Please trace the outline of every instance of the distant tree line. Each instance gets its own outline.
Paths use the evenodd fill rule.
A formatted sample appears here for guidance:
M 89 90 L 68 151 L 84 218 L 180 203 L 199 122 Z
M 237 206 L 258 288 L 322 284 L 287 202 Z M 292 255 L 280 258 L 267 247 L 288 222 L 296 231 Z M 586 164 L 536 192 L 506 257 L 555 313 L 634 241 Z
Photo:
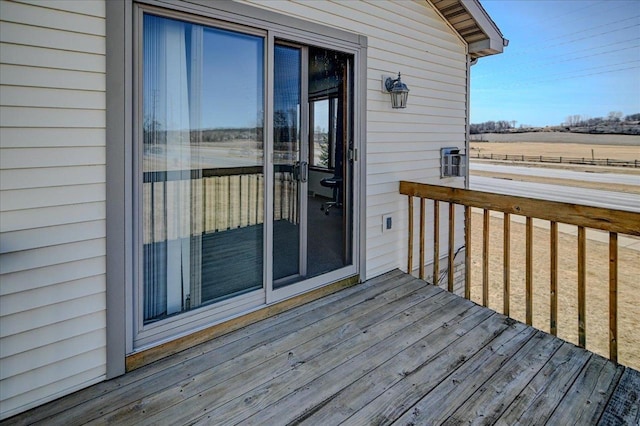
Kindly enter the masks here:
M 517 122 L 515 120 L 513 121 L 499 120 L 501 121 L 489 121 L 481 123 L 474 124 L 470 124 L 470 134 L 491 133 L 498 133 L 505 132 L 511 129 L 515 128 Z
M 563 124 L 568 127 L 593 127 L 602 125 L 622 123 L 627 123 L 640 121 L 640 113 L 628 115 L 623 117 L 623 113 L 619 111 L 612 111 L 605 117 L 599 117 L 591 118 L 587 116 L 579 115 L 574 115 L 568 116 Z
M 632 114 L 624 116 L 622 112 L 618 111 L 612 111 L 605 117 L 598 117 L 592 118 L 582 115 L 571 115 L 566 117 L 565 122 L 558 126 L 548 126 L 541 128 L 523 124 L 516 128 L 516 120 L 510 120 L 488 121 L 481 123 L 474 123 L 470 124 L 470 134 L 526 132 L 551 131 L 585 133 L 622 134 L 640 134 L 640 113 Z

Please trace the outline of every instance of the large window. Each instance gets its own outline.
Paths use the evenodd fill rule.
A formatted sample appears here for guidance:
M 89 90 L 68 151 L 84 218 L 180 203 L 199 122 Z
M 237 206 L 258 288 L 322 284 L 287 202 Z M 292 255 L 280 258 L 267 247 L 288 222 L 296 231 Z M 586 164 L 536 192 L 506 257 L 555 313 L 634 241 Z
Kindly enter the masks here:
M 264 212 L 263 186 L 264 78 L 264 37 L 205 26 L 144 13 L 143 26 L 142 72 L 142 169 L 142 233 L 143 318 L 144 324 L 263 287 L 263 234 Z

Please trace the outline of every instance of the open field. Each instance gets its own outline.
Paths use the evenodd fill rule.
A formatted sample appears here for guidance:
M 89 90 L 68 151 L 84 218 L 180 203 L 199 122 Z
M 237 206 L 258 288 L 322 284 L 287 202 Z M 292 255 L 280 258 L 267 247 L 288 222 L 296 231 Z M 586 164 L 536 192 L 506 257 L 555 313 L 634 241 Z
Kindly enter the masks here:
M 560 157 L 608 159 L 619 160 L 631 160 L 640 159 L 640 146 L 591 144 L 571 143 L 535 142 L 471 142 L 471 150 L 470 155 L 473 157 L 476 153 L 488 154 L 538 156 Z
M 619 362 L 640 370 L 640 305 L 639 301 L 640 284 L 640 251 L 619 246 L 618 297 L 618 314 Z M 588 239 L 587 244 L 587 348 L 608 358 L 608 313 L 608 244 Z M 559 232 L 559 247 L 558 336 L 573 343 L 578 343 L 577 270 L 577 237 Z M 542 330 L 549 332 L 550 305 L 549 272 L 549 230 L 535 227 L 534 231 L 533 298 L 533 325 Z M 511 226 L 510 252 L 511 278 L 510 316 L 520 321 L 525 322 L 525 225 L 512 221 Z M 503 220 L 498 217 L 490 217 L 490 274 L 489 307 L 499 312 L 503 312 Z M 471 276 L 472 300 L 482 303 L 482 213 L 472 213 L 472 242 L 471 247 L 472 261 Z
M 529 133 L 502 133 L 498 134 L 494 133 L 478 134 L 471 135 L 471 141 L 502 142 L 515 142 L 563 144 L 602 145 L 635 146 L 636 150 L 640 149 L 640 136 L 634 135 L 594 134 L 589 134 L 561 132 L 531 132 Z M 538 152 L 531 155 L 540 155 Z

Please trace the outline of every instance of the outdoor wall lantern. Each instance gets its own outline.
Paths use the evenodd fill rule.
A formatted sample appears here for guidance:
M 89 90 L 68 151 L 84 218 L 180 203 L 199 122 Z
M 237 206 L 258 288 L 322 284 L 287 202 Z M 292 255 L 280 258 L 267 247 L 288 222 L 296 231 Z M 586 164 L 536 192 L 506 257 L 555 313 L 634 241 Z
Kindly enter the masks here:
M 390 93 L 391 98 L 392 108 L 397 109 L 402 108 L 406 108 L 409 90 L 405 84 L 401 82 L 401 75 L 399 71 L 397 80 L 390 77 L 386 78 L 385 83 L 386 91 Z

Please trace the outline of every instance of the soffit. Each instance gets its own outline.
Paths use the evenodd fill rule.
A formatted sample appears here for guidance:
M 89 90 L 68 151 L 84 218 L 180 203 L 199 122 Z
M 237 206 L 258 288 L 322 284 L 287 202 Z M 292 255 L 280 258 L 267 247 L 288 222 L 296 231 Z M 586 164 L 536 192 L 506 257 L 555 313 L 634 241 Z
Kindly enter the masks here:
M 469 53 L 472 58 L 477 58 L 502 53 L 503 49 L 508 43 L 496 25 L 481 5 L 478 0 L 430 0 L 435 7 L 458 33 L 469 44 Z

